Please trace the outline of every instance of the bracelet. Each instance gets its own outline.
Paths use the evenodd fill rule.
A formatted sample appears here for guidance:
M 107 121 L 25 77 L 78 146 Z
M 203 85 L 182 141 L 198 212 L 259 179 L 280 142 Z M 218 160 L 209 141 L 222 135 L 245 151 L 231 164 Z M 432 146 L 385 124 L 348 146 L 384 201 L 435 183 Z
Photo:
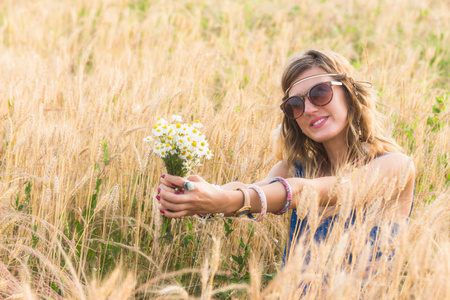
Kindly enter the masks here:
M 244 203 L 242 207 L 238 210 L 236 211 L 234 216 L 237 217 L 247 216 L 249 219 L 253 220 L 257 219 L 251 214 L 251 208 L 250 197 L 248 191 L 239 187 L 234 190 L 240 191 L 243 194 L 244 198 Z
M 275 213 L 276 215 L 280 215 L 286 213 L 290 207 L 292 199 L 292 195 L 291 188 L 289 184 L 284 178 L 280 177 L 275 177 L 269 182 L 272 183 L 279 181 L 278 182 L 282 183 L 286 191 L 286 200 L 287 200 L 285 205 L 282 209 Z
M 259 186 L 255 185 L 250 185 L 248 188 L 256 191 L 261 201 L 261 212 L 259 216 L 256 220 L 256 221 L 260 221 L 265 217 L 267 210 L 267 204 L 266 197 L 263 191 Z

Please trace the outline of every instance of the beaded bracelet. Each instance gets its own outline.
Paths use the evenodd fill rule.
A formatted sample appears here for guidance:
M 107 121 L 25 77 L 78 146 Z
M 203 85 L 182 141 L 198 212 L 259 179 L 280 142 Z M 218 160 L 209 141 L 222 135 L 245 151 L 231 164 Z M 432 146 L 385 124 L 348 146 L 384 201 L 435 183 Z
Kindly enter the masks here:
M 261 201 L 261 211 L 260 215 L 256 219 L 256 221 L 260 221 L 265 217 L 267 210 L 267 204 L 266 197 L 262 189 L 258 186 L 254 185 L 250 185 L 248 188 L 256 191 Z
M 269 182 L 272 183 L 279 181 L 278 182 L 282 183 L 286 191 L 286 200 L 287 200 L 285 205 L 282 209 L 275 213 L 276 215 L 280 215 L 286 213 L 290 207 L 292 199 L 292 195 L 291 188 L 289 184 L 284 178 L 280 177 L 275 177 Z

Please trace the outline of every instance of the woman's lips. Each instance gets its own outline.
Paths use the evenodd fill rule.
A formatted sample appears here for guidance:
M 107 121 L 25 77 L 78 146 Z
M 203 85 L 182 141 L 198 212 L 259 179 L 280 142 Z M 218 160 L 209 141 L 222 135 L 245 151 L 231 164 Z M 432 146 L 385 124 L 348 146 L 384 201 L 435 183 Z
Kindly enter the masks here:
M 318 117 L 314 119 L 310 122 L 310 126 L 313 128 L 319 128 L 324 125 L 328 118 L 329 117 Z

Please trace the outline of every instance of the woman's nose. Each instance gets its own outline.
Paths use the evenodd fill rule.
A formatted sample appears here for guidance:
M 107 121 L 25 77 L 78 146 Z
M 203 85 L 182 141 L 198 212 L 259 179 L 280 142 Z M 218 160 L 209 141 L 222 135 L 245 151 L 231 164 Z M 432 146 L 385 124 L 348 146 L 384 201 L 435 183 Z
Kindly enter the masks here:
M 317 106 L 316 106 L 313 104 L 311 102 L 308 97 L 306 97 L 304 98 L 305 104 L 305 108 L 304 115 L 311 115 L 312 113 L 317 111 Z

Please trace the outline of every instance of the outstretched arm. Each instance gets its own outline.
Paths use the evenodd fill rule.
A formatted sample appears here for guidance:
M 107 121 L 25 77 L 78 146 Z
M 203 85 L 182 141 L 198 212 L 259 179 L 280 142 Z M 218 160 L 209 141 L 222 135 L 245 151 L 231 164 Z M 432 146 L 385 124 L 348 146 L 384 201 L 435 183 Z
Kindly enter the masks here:
M 289 171 L 289 167 L 286 162 L 282 161 L 279 161 L 276 165 L 272 167 L 272 168 L 264 179 L 258 182 L 252 184 L 262 186 L 269 184 L 269 183 L 272 178 L 279 177 L 286 178 L 290 177 Z M 222 189 L 227 190 L 234 190 L 237 188 L 248 188 L 249 184 L 244 183 L 240 182 L 231 182 L 221 186 Z
M 294 200 L 299 198 L 306 186 L 317 193 L 318 206 L 333 206 L 337 204 L 338 196 L 333 192 L 337 189 L 348 189 L 346 196 L 351 198 L 352 202 L 363 201 L 368 197 L 373 198 L 385 197 L 386 204 L 399 206 L 399 214 L 407 216 L 413 195 L 414 183 L 414 168 L 408 157 L 402 154 L 392 154 L 374 160 L 366 166 L 357 169 L 340 177 L 331 176 L 313 179 L 289 178 L 287 180 L 291 187 Z M 183 186 L 187 179 L 168 175 L 164 179 L 164 183 L 160 187 L 161 210 L 169 217 L 178 217 L 192 215 L 198 213 L 206 213 L 221 212 L 228 216 L 232 216 L 235 212 L 243 206 L 243 195 L 240 191 L 218 190 L 198 176 L 191 176 L 187 178 L 195 184 L 195 191 L 187 191 L 183 194 L 176 194 L 170 186 Z M 266 184 L 261 186 L 267 198 L 267 212 L 276 212 L 283 208 L 286 202 L 286 193 L 284 187 L 281 183 Z M 258 195 L 254 190 L 248 189 L 251 200 L 251 212 L 261 212 L 261 203 Z M 297 204 L 295 200 L 291 204 L 291 208 L 295 208 Z
M 167 217 L 178 217 L 204 213 L 221 212 L 228 216 L 232 216 L 239 209 L 243 206 L 244 199 L 242 193 L 234 190 L 237 188 L 247 188 L 251 185 L 239 182 L 232 182 L 221 186 L 219 190 L 205 181 L 199 176 L 196 175 L 190 176 L 186 179 L 195 183 L 196 189 L 191 192 L 185 191 L 182 196 L 180 192 L 176 192 L 173 187 L 179 186 L 183 186 L 186 180 L 182 178 L 165 174 L 161 179 L 161 184 L 158 188 L 160 192 L 161 206 L 160 208 Z M 268 185 L 271 179 L 275 177 L 281 177 L 285 178 L 289 177 L 289 167 L 284 161 L 280 161 L 271 169 L 266 177 L 261 181 L 254 183 L 254 184 L 262 187 Z M 256 193 L 251 198 L 252 212 L 260 212 L 261 208 L 259 199 Z M 268 212 L 276 203 L 274 199 L 270 199 Z M 280 197 L 280 203 L 284 199 Z

